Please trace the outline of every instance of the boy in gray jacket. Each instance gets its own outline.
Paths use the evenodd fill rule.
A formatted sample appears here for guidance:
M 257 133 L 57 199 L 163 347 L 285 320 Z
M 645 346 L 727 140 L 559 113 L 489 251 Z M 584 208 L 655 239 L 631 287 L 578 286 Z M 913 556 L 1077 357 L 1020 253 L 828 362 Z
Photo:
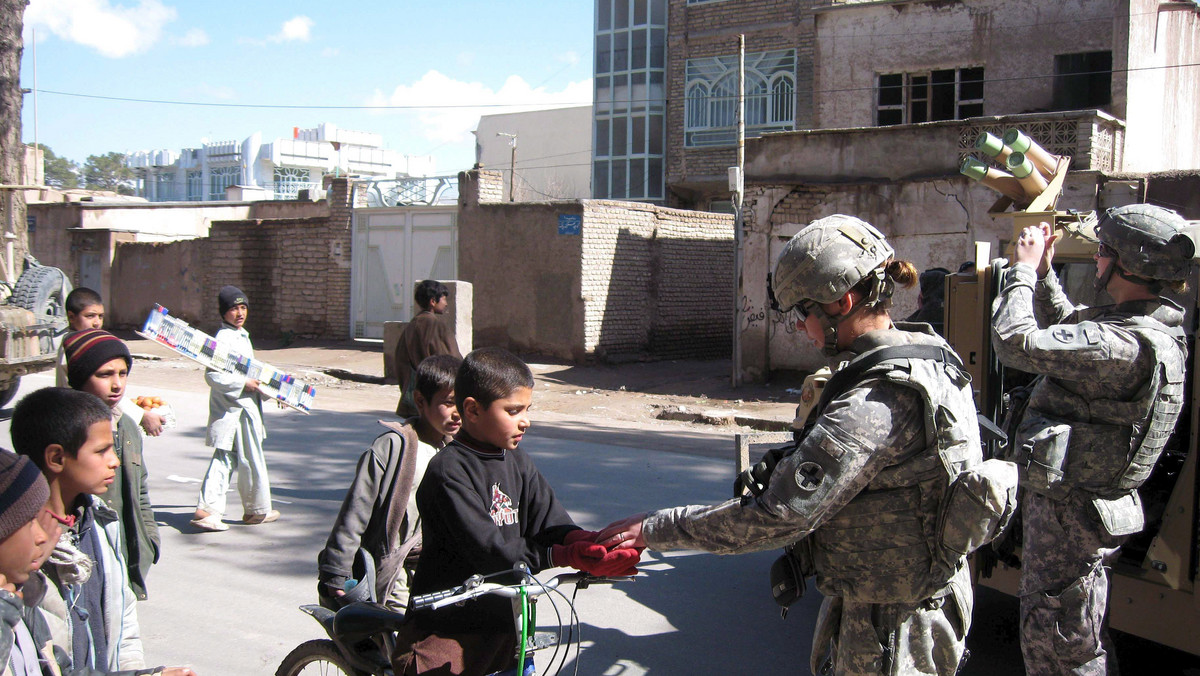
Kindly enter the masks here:
M 324 550 L 318 555 L 319 573 L 318 594 L 322 605 L 334 610 L 347 602 L 346 581 L 363 576 L 362 567 L 356 567 L 356 554 L 361 549 L 370 555 L 376 569 L 375 598 L 389 607 L 403 611 L 408 604 L 409 587 L 421 544 L 420 517 L 415 504 L 415 492 L 430 460 L 457 432 L 461 424 L 454 398 L 454 379 L 461 359 L 450 354 L 425 358 L 416 368 L 414 395 L 418 415 L 401 423 L 379 421 L 388 431 L 379 436 L 359 460 L 354 479 L 347 493 Z

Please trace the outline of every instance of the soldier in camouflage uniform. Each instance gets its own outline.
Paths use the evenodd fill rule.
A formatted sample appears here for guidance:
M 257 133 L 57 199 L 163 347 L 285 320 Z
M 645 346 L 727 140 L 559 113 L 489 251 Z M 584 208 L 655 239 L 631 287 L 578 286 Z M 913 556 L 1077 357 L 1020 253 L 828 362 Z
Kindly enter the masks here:
M 1028 674 L 1106 674 L 1105 623 L 1108 583 L 1104 565 L 1127 537 L 1143 528 L 1143 510 L 1136 490 L 1149 474 L 1177 419 L 1182 403 L 1186 351 L 1182 308 L 1158 294 L 1165 285 L 1182 290 L 1195 245 L 1184 233 L 1186 222 L 1174 212 L 1148 204 L 1110 209 L 1098 222 L 1097 289 L 1106 289 L 1116 304 L 1097 308 L 1075 306 L 1065 297 L 1052 266 L 1055 238 L 1048 223 L 1024 229 L 1017 242 L 1014 265 L 1008 269 L 993 309 L 993 346 L 1004 365 L 1043 375 L 1035 382 L 1012 446 L 1015 461 L 1026 467 L 1023 476 L 1024 539 L 1020 588 L 1022 650 Z
M 656 550 L 696 549 L 727 555 L 781 547 L 798 541 L 804 576 L 814 574 L 825 597 L 815 632 L 810 668 L 819 674 L 954 674 L 962 661 L 973 601 L 968 570 L 963 558 L 936 545 L 940 509 L 952 469 L 979 462 L 981 451 L 969 378 L 953 363 L 914 358 L 885 360 L 869 367 L 809 419 L 811 426 L 793 449 L 775 464 L 756 494 L 714 505 L 670 508 L 616 522 L 596 537 L 605 546 L 647 546 Z M 924 324 L 893 324 L 887 311 L 896 282 L 912 287 L 917 271 L 910 263 L 892 260 L 893 250 L 874 227 L 856 218 L 838 215 L 815 221 L 792 238 L 775 264 L 775 295 L 782 310 L 796 309 L 799 329 L 831 357 L 834 370 L 860 355 L 885 346 L 938 346 L 958 362 L 944 341 Z

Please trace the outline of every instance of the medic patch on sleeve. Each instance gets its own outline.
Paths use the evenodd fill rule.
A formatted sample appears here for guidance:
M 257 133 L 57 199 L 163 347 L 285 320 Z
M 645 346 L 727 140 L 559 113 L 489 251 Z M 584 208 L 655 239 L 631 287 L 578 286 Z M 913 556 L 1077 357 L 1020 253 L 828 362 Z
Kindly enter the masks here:
M 1047 350 L 1065 350 L 1098 345 L 1101 340 L 1101 333 L 1096 324 L 1089 322 L 1072 325 L 1057 325 L 1044 332 L 1040 332 L 1034 340 L 1035 345 L 1039 348 Z
M 816 462 L 806 461 L 799 464 L 794 474 L 794 478 L 798 488 L 803 492 L 810 493 L 816 490 L 824 480 L 825 474 L 824 468 Z

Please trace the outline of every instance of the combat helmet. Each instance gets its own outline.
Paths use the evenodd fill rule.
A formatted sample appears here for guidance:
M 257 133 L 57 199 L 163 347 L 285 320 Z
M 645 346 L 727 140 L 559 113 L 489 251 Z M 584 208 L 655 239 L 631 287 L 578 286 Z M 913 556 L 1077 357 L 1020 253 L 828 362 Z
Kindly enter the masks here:
M 866 307 L 890 307 L 894 284 L 884 273 L 883 264 L 894 256 L 894 251 L 879 231 L 863 220 L 847 215 L 833 215 L 812 222 L 790 239 L 779 256 L 769 285 L 774 307 L 783 313 L 798 307 L 805 301 L 821 304 L 834 303 L 867 277 L 872 278 L 871 291 L 851 313 Z M 835 351 L 836 323 L 822 311 L 817 304 L 804 311 L 819 316 L 825 332 L 827 354 Z
M 1165 281 L 1186 281 L 1189 267 L 1197 249 L 1189 223 L 1173 210 L 1149 204 L 1134 204 L 1107 209 L 1096 226 L 1096 233 L 1102 245 L 1116 254 L 1119 266 L 1111 265 L 1105 275 L 1097 281 L 1097 288 L 1104 288 L 1114 272 L 1134 282 L 1147 285 L 1157 292 Z

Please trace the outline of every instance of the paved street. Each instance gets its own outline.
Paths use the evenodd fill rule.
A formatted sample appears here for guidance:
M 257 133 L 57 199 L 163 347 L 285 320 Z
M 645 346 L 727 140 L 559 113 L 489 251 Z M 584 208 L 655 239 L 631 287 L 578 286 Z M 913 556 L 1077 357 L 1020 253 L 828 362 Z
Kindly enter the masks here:
M 151 493 L 163 540 L 163 558 L 149 575 L 150 599 L 138 607 L 148 660 L 155 664 L 187 664 L 203 675 L 271 674 L 291 647 L 323 634 L 317 623 L 296 608 L 315 599 L 315 561 L 360 454 L 380 429 L 375 422 L 393 402 L 379 402 L 380 411 L 340 410 L 337 390 L 325 389 L 312 416 L 268 407 L 266 446 L 276 506 L 284 515 L 279 522 L 263 526 L 233 525 L 227 533 L 196 533 L 187 525 L 210 454 L 203 444 L 207 393 L 197 372 L 180 373 L 171 387 L 137 387 L 138 378 L 159 383 L 170 380 L 135 369 L 131 393 L 160 395 L 176 409 L 180 426 L 146 444 Z M 811 631 L 820 596 L 813 589 L 783 622 L 769 597 L 766 575 L 775 551 L 736 557 L 648 553 L 639 579 L 610 588 L 594 587 L 580 592 L 575 602 L 582 626 L 583 647 L 578 674 L 806 674 Z M 728 494 L 731 476 L 728 434 L 601 429 L 598 433 L 559 414 L 543 412 L 524 444 L 581 526 L 596 528 L 625 515 L 650 508 L 714 500 Z M 1019 674 L 1020 656 L 1015 644 L 1015 602 L 995 592 L 980 589 L 972 645 L 975 656 L 965 674 Z M 23 380 L 23 391 L 50 384 L 51 377 L 41 374 Z M 555 612 L 544 603 L 538 608 L 541 624 L 554 626 Z M 236 491 L 230 491 L 230 511 L 239 516 Z M 0 424 L 0 439 L 8 444 L 7 419 Z M 654 450 L 635 448 L 640 437 Z M 559 601 L 565 619 L 570 610 Z M 541 653 L 543 671 L 549 658 Z

